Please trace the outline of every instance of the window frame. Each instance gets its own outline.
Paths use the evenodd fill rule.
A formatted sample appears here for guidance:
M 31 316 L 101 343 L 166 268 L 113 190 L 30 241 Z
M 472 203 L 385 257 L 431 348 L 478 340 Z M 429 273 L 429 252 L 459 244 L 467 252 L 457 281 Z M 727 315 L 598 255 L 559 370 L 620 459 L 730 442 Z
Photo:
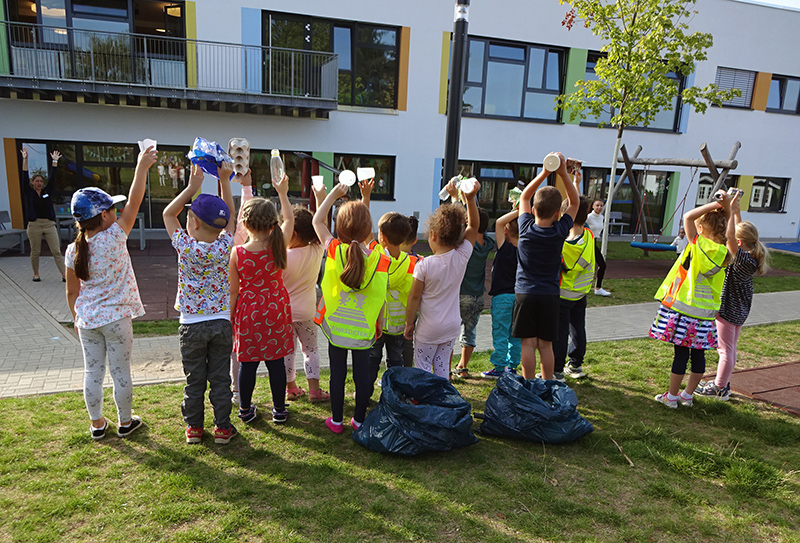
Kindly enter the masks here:
M 395 188 L 397 159 L 397 155 L 384 155 L 353 153 L 334 153 L 333 165 L 338 168 L 341 157 L 353 157 L 371 159 L 387 159 L 391 162 L 390 171 L 390 178 L 388 182 L 388 194 L 377 193 L 374 188 L 370 196 L 370 201 L 395 201 Z M 357 182 L 350 189 L 348 194 L 352 200 L 359 200 L 362 196 Z M 380 177 L 379 172 L 376 171 L 376 177 L 375 184 L 379 183 Z M 359 168 L 364 166 L 355 166 Z M 356 173 L 355 169 L 351 170 Z
M 753 180 L 749 203 L 748 212 L 761 213 L 786 213 L 785 208 L 787 200 L 788 191 L 791 179 L 790 178 L 764 177 L 755 176 Z M 779 200 L 776 204 L 772 203 L 768 206 L 762 205 L 754 207 L 753 202 L 757 189 L 761 189 L 763 193 L 760 198 L 772 198 L 769 185 L 772 183 L 780 185 Z
M 563 112 L 555 107 L 555 100 L 552 105 L 556 116 L 552 119 L 525 116 L 525 109 L 529 94 L 552 95 L 553 99 L 562 93 L 565 85 L 567 48 L 545 44 L 529 43 L 478 36 L 468 36 L 466 64 L 469 68 L 471 44 L 479 42 L 483 44 L 483 55 L 480 80 L 476 79 L 470 79 L 470 69 L 465 70 L 464 81 L 464 89 L 478 88 L 482 89 L 479 111 L 475 112 L 465 108 L 462 95 L 462 116 L 506 120 L 555 124 L 561 124 Z M 521 94 L 518 116 L 491 114 L 485 113 L 488 71 L 490 62 L 501 64 L 523 66 Z M 542 73 L 541 84 L 539 88 L 530 86 L 531 58 L 531 53 L 534 49 L 543 51 Z M 515 48 L 524 48 L 524 56 L 522 60 L 492 56 L 491 51 L 492 46 Z M 547 89 L 547 79 L 551 52 L 558 55 L 558 90 Z
M 786 97 L 785 95 L 789 81 L 797 82 L 798 86 L 800 86 L 800 77 L 788 76 L 776 74 L 773 74 L 770 83 L 770 95 L 772 90 L 772 82 L 777 81 L 779 82 L 779 100 L 782 105 Z M 765 110 L 766 112 L 792 115 L 800 115 L 800 91 L 799 89 L 794 110 L 788 109 L 782 107 L 776 108 L 767 106 Z M 767 103 L 769 104 L 769 94 Z

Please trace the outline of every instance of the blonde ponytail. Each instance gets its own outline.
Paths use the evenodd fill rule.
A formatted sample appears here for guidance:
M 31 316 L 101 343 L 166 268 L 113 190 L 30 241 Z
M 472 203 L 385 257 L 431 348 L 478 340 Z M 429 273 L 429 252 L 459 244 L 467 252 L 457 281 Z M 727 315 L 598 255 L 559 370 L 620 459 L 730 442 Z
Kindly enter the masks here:
M 735 235 L 737 240 L 741 242 L 744 247 L 753 247 L 750 251 L 751 256 L 756 260 L 758 266 L 755 275 L 760 276 L 765 274 L 769 269 L 768 261 L 769 253 L 768 249 L 760 242 L 757 228 L 750 221 L 742 221 L 736 225 Z

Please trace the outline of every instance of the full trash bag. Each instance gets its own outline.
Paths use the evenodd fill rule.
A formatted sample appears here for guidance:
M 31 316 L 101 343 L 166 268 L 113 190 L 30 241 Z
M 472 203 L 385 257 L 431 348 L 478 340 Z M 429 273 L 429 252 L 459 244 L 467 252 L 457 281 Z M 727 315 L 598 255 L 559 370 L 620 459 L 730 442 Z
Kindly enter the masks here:
M 379 403 L 367 416 L 361 427 L 353 432 L 353 439 L 359 444 L 373 451 L 406 455 L 415 455 L 428 451 L 443 451 L 475 444 L 478 440 L 472 432 L 471 406 L 446 379 L 417 368 L 392 367 L 386 370 L 382 378 L 382 391 Z
M 496 387 L 491 391 L 485 406 L 485 417 L 480 426 L 480 433 L 512 437 L 551 444 L 571 442 L 593 430 L 593 425 L 577 412 L 578 399 L 574 391 L 566 385 L 557 381 L 540 379 L 526 380 L 522 376 L 505 373 L 498 379 Z

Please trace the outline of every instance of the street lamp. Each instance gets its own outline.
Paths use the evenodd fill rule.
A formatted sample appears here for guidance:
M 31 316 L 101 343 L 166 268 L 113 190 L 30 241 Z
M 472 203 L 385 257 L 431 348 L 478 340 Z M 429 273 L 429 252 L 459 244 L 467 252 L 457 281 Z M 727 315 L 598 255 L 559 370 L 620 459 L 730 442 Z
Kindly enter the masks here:
M 462 112 L 462 98 L 465 74 L 465 61 L 467 49 L 467 37 L 469 0 L 456 0 L 455 8 L 453 37 L 447 113 L 446 135 L 442 186 L 451 178 L 457 174 L 461 116 Z

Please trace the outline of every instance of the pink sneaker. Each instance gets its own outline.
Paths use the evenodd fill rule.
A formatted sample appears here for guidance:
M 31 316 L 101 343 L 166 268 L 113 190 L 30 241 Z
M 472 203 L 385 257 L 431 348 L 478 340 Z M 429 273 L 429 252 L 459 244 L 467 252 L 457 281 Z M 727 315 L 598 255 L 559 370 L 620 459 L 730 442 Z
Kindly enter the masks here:
M 341 423 L 335 424 L 331 417 L 329 417 L 325 420 L 325 424 L 333 433 L 340 434 L 343 432 L 343 424 Z
M 354 418 L 351 418 L 350 424 L 353 429 L 356 430 L 361 427 L 362 423 L 357 422 Z

